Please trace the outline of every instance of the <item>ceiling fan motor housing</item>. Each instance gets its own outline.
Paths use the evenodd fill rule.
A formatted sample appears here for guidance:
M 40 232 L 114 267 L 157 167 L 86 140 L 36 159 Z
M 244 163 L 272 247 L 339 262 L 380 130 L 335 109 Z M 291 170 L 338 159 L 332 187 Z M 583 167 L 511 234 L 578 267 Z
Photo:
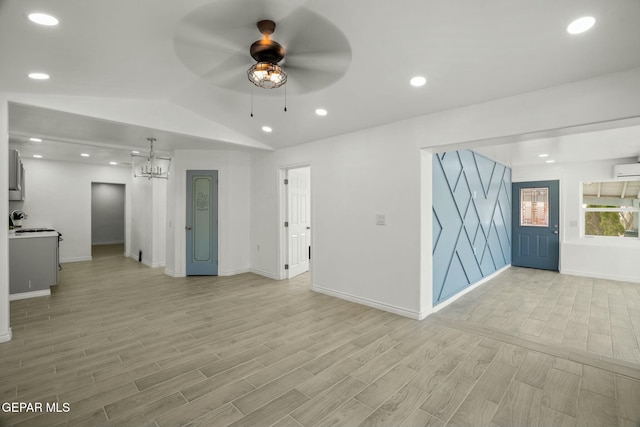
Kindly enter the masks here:
M 257 62 L 268 62 L 276 64 L 284 58 L 285 54 L 284 48 L 278 43 L 270 39 L 269 37 L 275 30 L 276 25 L 274 21 L 268 20 L 263 20 L 256 23 L 259 30 L 264 36 L 264 38 L 253 43 L 250 48 L 250 54 Z

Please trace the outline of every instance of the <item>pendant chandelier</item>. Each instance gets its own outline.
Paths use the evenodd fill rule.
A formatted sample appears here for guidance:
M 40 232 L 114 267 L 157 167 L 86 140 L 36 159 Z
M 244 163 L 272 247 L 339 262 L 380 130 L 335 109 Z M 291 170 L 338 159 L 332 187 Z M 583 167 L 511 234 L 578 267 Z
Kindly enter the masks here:
M 171 157 L 165 157 L 157 156 L 154 150 L 154 146 L 155 138 L 147 138 L 150 144 L 150 151 L 148 155 L 131 153 L 133 171 L 134 177 L 142 177 L 150 179 L 155 178 L 168 179 L 171 160 Z

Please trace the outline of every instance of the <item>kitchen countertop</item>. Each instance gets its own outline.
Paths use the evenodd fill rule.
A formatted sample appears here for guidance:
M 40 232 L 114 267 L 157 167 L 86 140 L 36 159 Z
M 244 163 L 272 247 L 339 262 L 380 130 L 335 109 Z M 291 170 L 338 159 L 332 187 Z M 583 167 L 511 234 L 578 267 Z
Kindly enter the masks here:
M 55 231 L 48 231 L 46 232 L 38 232 L 16 233 L 9 233 L 9 239 L 16 239 L 33 238 L 54 237 L 58 237 L 58 233 Z

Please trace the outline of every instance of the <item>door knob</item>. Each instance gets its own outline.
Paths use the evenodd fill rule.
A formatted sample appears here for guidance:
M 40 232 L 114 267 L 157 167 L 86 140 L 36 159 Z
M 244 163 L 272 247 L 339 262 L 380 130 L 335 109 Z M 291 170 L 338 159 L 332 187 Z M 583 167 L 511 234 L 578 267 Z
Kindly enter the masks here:
M 192 230 L 192 227 L 190 226 L 185 226 L 185 230 L 190 231 L 188 230 Z
M 560 231 L 556 230 L 552 233 L 557 234 L 559 234 L 559 232 Z

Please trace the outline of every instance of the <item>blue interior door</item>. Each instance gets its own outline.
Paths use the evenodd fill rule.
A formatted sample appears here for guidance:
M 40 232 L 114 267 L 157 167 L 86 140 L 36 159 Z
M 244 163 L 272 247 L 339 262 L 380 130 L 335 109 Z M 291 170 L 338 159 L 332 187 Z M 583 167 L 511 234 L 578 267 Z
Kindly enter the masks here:
M 187 172 L 187 183 L 186 228 L 186 275 L 218 275 L 218 170 L 192 170 Z
M 558 181 L 536 181 L 512 183 L 512 265 L 516 266 L 558 271 L 559 245 L 559 200 Z

